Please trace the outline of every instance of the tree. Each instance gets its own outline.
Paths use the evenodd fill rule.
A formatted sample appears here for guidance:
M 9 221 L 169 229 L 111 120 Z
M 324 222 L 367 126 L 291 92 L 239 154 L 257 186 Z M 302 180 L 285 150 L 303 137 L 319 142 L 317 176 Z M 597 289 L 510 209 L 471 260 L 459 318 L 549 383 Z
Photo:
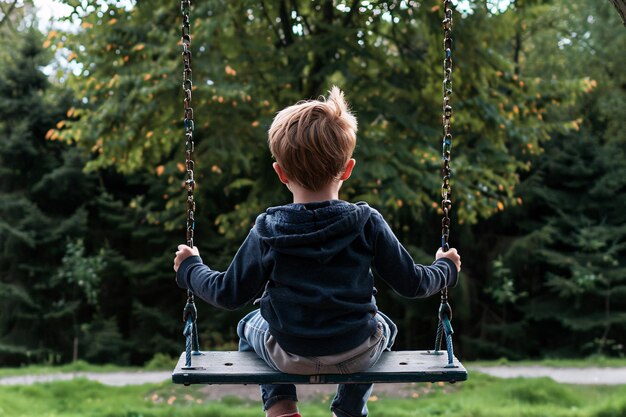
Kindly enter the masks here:
M 82 161 L 76 152 L 66 151 L 64 145 L 45 139 L 46 132 L 64 117 L 71 98 L 67 91 L 53 88 L 40 68 L 51 58 L 41 46 L 43 38 L 34 28 L 27 28 L 20 32 L 12 44 L 14 48 L 4 57 L 0 77 L 0 233 L 0 283 L 3 308 L 0 314 L 0 332 L 3 341 L 1 363 L 11 363 L 15 360 L 41 360 L 54 356 L 59 352 L 50 348 L 64 340 L 64 332 L 47 333 L 45 320 L 54 320 L 63 314 L 64 307 L 57 303 L 50 279 L 63 256 L 66 240 L 83 234 L 87 216 L 81 200 L 88 194 L 90 179 L 83 176 L 81 171 Z
M 431 258 L 438 240 L 437 217 L 440 161 L 442 56 L 441 11 L 436 7 L 392 1 L 375 3 L 318 1 L 270 2 L 248 0 L 241 2 L 204 2 L 192 5 L 193 66 L 198 211 L 197 243 L 204 253 L 210 253 L 212 266 L 224 269 L 258 213 L 267 206 L 287 201 L 287 193 L 276 185 L 266 144 L 266 132 L 276 111 L 303 98 L 314 98 L 336 83 L 345 89 L 359 120 L 358 169 L 344 189 L 346 199 L 365 200 L 384 211 L 397 233 L 419 259 Z M 78 34 L 51 33 L 48 44 L 54 51 L 62 40 L 66 58 L 82 70 L 69 81 L 81 101 L 55 133 L 59 139 L 74 142 L 91 156 L 87 170 L 115 169 L 129 176 L 145 173 L 166 186 L 161 201 L 152 203 L 151 218 L 166 230 L 184 237 L 183 150 L 180 46 L 176 44 L 180 34 L 178 8 L 165 1 L 139 2 L 133 9 L 94 1 L 70 2 L 82 27 Z M 541 143 L 572 121 L 565 118 L 548 123 L 541 120 L 545 113 L 572 90 L 556 82 L 526 77 L 517 70 L 513 41 L 518 27 L 513 13 L 494 14 L 476 2 L 473 14 L 455 17 L 455 63 L 454 182 L 455 209 L 461 222 L 472 223 L 519 204 L 514 189 L 530 155 L 541 151 Z M 418 306 L 398 311 L 402 316 L 424 317 Z M 137 211 L 149 200 L 137 197 Z
M 525 352 L 538 356 L 549 354 L 573 355 L 592 354 L 623 356 L 626 309 L 623 299 L 626 283 L 624 279 L 626 236 L 624 228 L 624 173 L 626 168 L 623 150 L 626 141 L 621 114 L 614 110 L 626 106 L 626 79 L 619 69 L 626 65 L 623 56 L 612 53 L 625 47 L 624 38 L 613 36 L 618 23 L 609 5 L 590 1 L 575 1 L 564 7 L 549 7 L 535 25 L 546 28 L 535 35 L 525 61 L 525 71 L 580 86 L 580 91 L 573 102 L 563 104 L 546 116 L 547 121 L 553 118 L 575 118 L 574 129 L 555 133 L 545 145 L 545 152 L 532 160 L 534 168 L 522 181 L 518 190 L 525 204 L 505 214 L 491 227 L 498 232 L 489 242 L 504 254 L 501 265 L 493 264 L 491 285 L 502 293 L 509 285 L 512 289 L 501 303 L 501 311 L 487 307 L 482 326 L 483 349 L 510 356 Z
M 619 14 L 623 24 L 626 26 L 626 2 L 623 0 L 611 0 L 612 2 Z

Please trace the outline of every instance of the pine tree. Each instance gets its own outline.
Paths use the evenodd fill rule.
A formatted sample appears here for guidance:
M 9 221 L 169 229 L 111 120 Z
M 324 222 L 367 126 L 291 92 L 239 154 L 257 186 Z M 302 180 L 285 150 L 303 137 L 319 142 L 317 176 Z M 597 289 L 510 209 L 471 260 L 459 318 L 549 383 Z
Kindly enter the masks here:
M 525 204 L 503 216 L 496 224 L 500 235 L 495 244 L 507 247 L 501 264 L 493 265 L 491 286 L 494 292 L 508 293 L 501 301 L 502 310 L 490 312 L 491 317 L 483 322 L 484 347 L 509 356 L 521 352 L 538 356 L 554 354 L 580 355 L 593 354 L 624 356 L 626 318 L 626 230 L 624 226 L 626 219 L 626 167 L 624 149 L 626 138 L 621 113 L 614 111 L 626 105 L 625 75 L 620 69 L 626 64 L 623 56 L 613 52 L 625 48 L 624 38 L 613 36 L 620 27 L 609 5 L 582 0 L 570 3 L 566 8 L 552 8 L 542 19 L 556 23 L 534 40 L 534 47 L 526 62 L 527 70 L 579 85 L 582 90 L 575 102 L 563 106 L 545 118 L 571 117 L 576 119 L 569 130 L 554 134 L 545 145 L 545 152 L 532 160 L 534 168 L 519 186 L 519 193 Z M 555 34 L 560 36 L 560 55 L 548 60 L 544 59 L 554 47 Z
M 41 46 L 43 39 L 40 33 L 31 27 L 19 33 L 3 61 L 0 77 L 0 282 L 3 309 L 0 313 L 0 332 L 3 341 L 0 362 L 6 363 L 57 358 L 65 340 L 72 340 L 72 324 L 56 326 L 51 322 L 64 320 L 76 307 L 76 303 L 64 304 L 62 294 L 53 279 L 54 270 L 59 266 L 65 252 L 66 242 L 83 235 L 87 218 L 82 202 L 90 185 L 90 179 L 83 176 L 81 170 L 83 162 L 75 151 L 68 151 L 65 145 L 45 139 L 45 134 L 63 118 L 71 97 L 66 91 L 53 88 L 40 69 L 49 62 L 50 56 Z

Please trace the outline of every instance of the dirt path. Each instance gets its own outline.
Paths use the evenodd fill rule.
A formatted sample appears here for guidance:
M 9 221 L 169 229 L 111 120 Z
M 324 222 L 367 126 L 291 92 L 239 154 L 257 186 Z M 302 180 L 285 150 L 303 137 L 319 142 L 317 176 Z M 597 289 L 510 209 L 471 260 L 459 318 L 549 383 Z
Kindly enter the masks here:
M 480 367 L 470 367 L 469 372 L 476 371 L 502 378 L 509 378 L 522 377 L 528 378 L 537 377 L 549 377 L 558 382 L 570 384 L 611 385 L 626 384 L 626 367 L 610 368 L 591 367 L 587 368 L 563 368 L 536 366 L 502 366 Z M 0 386 L 7 385 L 28 385 L 37 383 L 67 380 L 75 378 L 85 378 L 112 386 L 137 385 L 149 383 L 160 383 L 171 379 L 171 373 L 166 371 L 156 372 L 119 372 L 99 373 L 83 372 L 16 376 L 0 378 Z M 255 385 L 212 385 L 197 387 L 209 399 L 218 399 L 228 395 L 253 400 L 259 400 L 259 388 Z M 376 384 L 374 395 L 398 397 L 416 397 L 428 392 L 431 388 L 430 384 Z M 300 399 L 332 397 L 335 389 L 335 385 L 300 385 L 298 389 Z

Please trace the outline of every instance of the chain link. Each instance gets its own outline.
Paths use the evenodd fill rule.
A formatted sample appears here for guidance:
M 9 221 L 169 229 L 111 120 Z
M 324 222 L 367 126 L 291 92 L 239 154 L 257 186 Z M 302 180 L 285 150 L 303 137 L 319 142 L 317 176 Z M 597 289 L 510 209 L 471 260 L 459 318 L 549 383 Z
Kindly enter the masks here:
M 186 237 L 187 245 L 192 248 L 194 247 L 195 214 L 196 206 L 194 198 L 195 183 L 194 174 L 194 166 L 193 153 L 195 149 L 194 136 L 194 117 L 192 103 L 192 91 L 193 87 L 191 63 L 192 63 L 190 18 L 189 17 L 191 9 L 191 0 L 181 0 L 180 7 L 182 16 L 181 35 L 183 70 L 182 79 L 183 77 L 182 87 L 184 95 L 183 101 L 184 117 L 185 141 L 185 158 L 186 176 L 185 185 L 187 192 L 187 198 L 186 209 L 187 213 L 186 228 Z M 183 312 L 183 321 L 186 321 L 189 316 L 193 316 L 192 318 L 194 323 L 193 332 L 189 339 L 195 341 L 192 345 L 194 351 L 198 351 L 197 330 L 195 326 L 196 316 L 191 310 L 195 311 L 194 296 L 190 289 L 187 292 L 187 305 Z M 189 352 L 188 352 L 186 366 L 191 366 L 191 361 Z M 189 345 L 186 349 L 189 351 Z
M 182 23 L 181 28 L 182 59 L 183 65 L 183 81 L 182 86 L 184 94 L 183 106 L 184 108 L 185 150 L 186 158 L 185 162 L 186 172 L 186 177 L 185 184 L 187 192 L 187 211 L 186 234 L 187 246 L 194 247 L 195 213 L 196 207 L 194 197 L 195 186 L 193 153 L 195 147 L 193 134 L 194 130 L 194 114 L 192 104 L 192 91 L 193 87 L 191 63 L 192 62 L 190 20 L 189 17 L 191 6 L 191 0 L 181 0 Z
M 448 242 L 451 222 L 449 216 L 452 205 L 451 200 L 451 188 L 450 179 L 452 174 L 450 164 L 452 140 L 451 125 L 451 120 L 453 112 L 451 103 L 452 87 L 452 40 L 451 36 L 453 19 L 452 14 L 453 12 L 450 6 L 451 0 L 443 0 L 444 18 L 442 22 L 444 34 L 444 54 L 443 69 L 444 73 L 443 90 L 443 104 L 442 113 L 443 131 L 442 154 L 443 163 L 442 172 L 442 180 L 441 195 L 442 199 L 441 206 L 443 212 L 442 225 L 441 248 L 446 252 L 449 248 Z
M 441 239 L 441 247 L 444 252 L 449 250 L 449 238 L 451 221 L 449 216 L 452 206 L 451 198 L 452 200 L 450 179 L 452 174 L 450 166 L 452 140 L 451 123 L 453 112 L 451 101 L 452 91 L 452 39 L 451 35 L 453 22 L 453 12 L 451 6 L 451 0 L 443 0 L 444 18 L 442 22 L 444 34 L 444 40 L 443 44 L 444 50 L 443 73 L 444 77 L 443 86 L 443 93 L 442 116 L 443 130 L 442 153 L 443 165 L 442 169 L 441 206 L 443 213 Z M 442 307 L 446 306 L 451 315 L 451 310 L 448 304 L 448 288 L 444 287 L 441 292 L 441 303 Z

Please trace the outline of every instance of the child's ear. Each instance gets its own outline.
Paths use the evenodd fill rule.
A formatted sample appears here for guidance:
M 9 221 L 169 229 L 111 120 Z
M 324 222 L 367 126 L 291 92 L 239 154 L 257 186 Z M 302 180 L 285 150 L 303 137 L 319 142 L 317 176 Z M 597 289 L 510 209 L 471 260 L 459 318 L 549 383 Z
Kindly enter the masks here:
M 289 180 L 284 171 L 278 162 L 274 162 L 273 164 L 273 168 L 279 178 L 280 181 L 284 184 L 288 184 Z
M 339 178 L 342 182 L 343 181 L 347 180 L 351 175 L 353 169 L 356 163 L 356 159 L 351 158 L 347 163 L 345 169 L 343 173 Z

